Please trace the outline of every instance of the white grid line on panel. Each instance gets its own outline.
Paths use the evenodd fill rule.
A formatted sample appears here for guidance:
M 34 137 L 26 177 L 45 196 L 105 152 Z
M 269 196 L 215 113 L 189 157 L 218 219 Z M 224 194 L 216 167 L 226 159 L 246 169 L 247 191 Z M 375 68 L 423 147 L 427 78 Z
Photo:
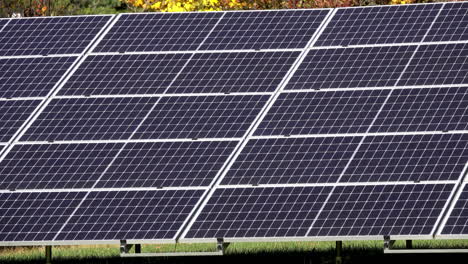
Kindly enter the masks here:
M 96 47 L 102 40 L 112 28 L 116 23 L 122 15 L 122 12 L 121 14 L 115 15 L 114 14 L 112 19 L 110 19 L 110 24 L 106 24 L 104 27 L 105 30 L 103 32 L 99 32 L 99 36 L 97 40 L 96 40 L 94 44 L 93 43 L 87 52 L 85 49 L 85 53 L 89 54 L 90 56 Z
M 430 32 L 432 28 L 438 19 L 438 18 L 445 7 L 446 3 L 443 3 L 441 8 L 439 10 L 435 18 L 431 24 L 423 37 L 421 41 L 421 43 L 424 43 L 424 41 Z
M 359 151 L 367 136 L 363 136 L 360 141 L 354 152 L 345 166 L 337 180 L 336 183 L 339 183 L 341 179 L 354 159 L 354 158 Z M 334 186 L 326 199 L 314 220 L 312 222 L 305 236 L 308 237 L 323 210 L 330 199 L 336 188 L 336 186 Z M 394 89 L 391 89 L 385 100 L 382 104 L 380 108 L 372 121 L 369 126 L 365 134 L 368 134 L 382 111 L 383 111 L 384 107 L 390 98 Z M 396 85 L 400 80 L 403 76 L 406 70 L 409 66 L 416 54 L 420 46 L 421 45 L 417 45 L 417 46 L 404 68 L 400 74 L 395 84 Z M 432 26 L 437 19 L 441 12 L 442 8 L 441 8 L 438 13 L 430 27 L 427 29 L 426 34 L 431 30 Z M 424 37 L 421 41 L 424 41 Z
M 139 187 L 123 188 L 125 187 L 119 188 L 74 188 L 70 189 L 66 188 L 62 189 L 25 189 L 5 190 L 0 190 L 0 193 L 40 193 L 44 192 L 48 193 L 67 192 L 107 192 L 130 191 L 158 191 L 165 190 L 163 191 L 172 190 L 208 190 L 208 187 L 204 186 L 203 187 L 197 186 L 188 186 L 186 187 L 163 187 L 159 188 L 155 187 Z
M 218 189 L 232 189 L 255 188 L 273 188 L 280 187 L 278 188 L 299 187 L 328 187 L 351 186 L 374 186 L 379 185 L 377 186 L 394 185 L 406 185 L 410 184 L 414 185 L 419 184 L 423 185 L 428 184 L 443 184 L 441 185 L 450 184 L 455 184 L 458 182 L 455 180 L 449 180 L 439 181 L 429 180 L 427 181 L 421 181 L 417 182 L 413 181 L 399 181 L 377 182 L 354 182 L 332 183 L 306 183 L 284 184 L 264 184 L 252 185 L 248 184 L 236 185 L 222 185 L 215 187 Z
M 12 19 L 8 19 L 5 21 L 7 21 L 0 30 L 0 32 L 4 30 L 2 29 L 5 29 L 11 20 Z
M 81 55 L 79 54 L 50 54 L 50 55 L 43 56 L 45 55 L 28 55 L 10 56 L 0 56 L 0 60 L 5 59 L 13 59 L 32 58 L 40 58 L 59 57 L 78 57 Z
M 310 48 L 310 50 L 320 50 L 337 49 L 358 48 L 384 47 L 405 46 L 431 45 L 447 44 L 460 44 L 467 43 L 468 41 L 468 40 L 459 40 L 457 41 L 442 41 L 438 42 L 434 41 L 426 42 L 419 42 L 397 43 L 391 43 L 369 44 L 350 45 L 344 46 L 315 46 Z
M 279 135 L 257 136 L 252 136 L 251 139 L 270 139 L 293 138 L 314 138 L 337 137 L 360 137 L 383 136 L 387 136 L 410 135 L 431 135 L 454 134 L 467 134 L 468 130 L 451 130 L 449 131 L 421 131 L 399 132 L 378 132 L 356 133 L 329 134 L 315 134 L 293 135 L 289 136 Z
M 200 138 L 194 139 L 186 138 L 180 139 L 130 139 L 98 140 L 73 140 L 41 141 L 26 141 L 16 142 L 12 145 L 28 145 L 61 144 L 85 144 L 108 143 L 152 143 L 173 142 L 198 142 L 198 141 L 202 142 L 207 141 L 211 142 L 234 141 L 239 141 L 243 138 Z
M 211 188 L 206 197 L 202 197 L 203 201 L 195 213 L 191 218 L 180 237 L 183 240 L 203 209 L 206 205 L 218 187 L 220 183 L 249 140 L 249 139 L 253 134 L 259 124 L 280 94 L 280 92 L 286 85 L 305 57 L 308 52 L 308 48 L 316 41 L 327 25 L 331 20 L 331 19 L 336 12 L 336 9 L 329 12 L 317 30 L 311 38 L 308 43 L 289 70 L 288 72 L 276 89 L 274 93 L 270 98 L 262 110 L 255 119 L 247 131 L 243 139 L 233 153 L 235 154 L 229 159 L 227 161 L 220 171 L 222 173 L 216 177 L 214 181 L 214 185 L 209 188 Z
M 34 100 L 32 101 L 37 100 L 43 100 L 47 98 L 45 97 L 16 97 L 12 98 L 0 98 L 0 101 L 23 101 Z
M 435 226 L 435 236 L 441 236 L 444 228 L 447 222 L 451 215 L 453 210 L 461 195 L 465 187 L 468 183 L 468 163 L 464 165 L 464 169 L 455 187 L 454 188 L 448 201 L 448 207 L 447 204 L 445 208 L 445 212 L 442 214 L 440 219 L 438 219 L 439 224 Z
M 294 89 L 282 91 L 282 93 L 301 93 L 318 92 L 322 92 L 345 91 L 349 91 L 378 90 L 390 90 L 413 89 L 418 89 L 437 88 L 441 88 L 464 87 L 468 87 L 468 84 L 443 84 L 439 85 L 422 85 L 400 86 L 392 86 L 370 87 L 358 87 L 350 89 L 351 88 L 325 88 L 317 90 L 318 89 Z
M 226 12 L 223 12 L 222 14 L 216 23 L 211 29 L 205 37 L 200 43 L 195 51 L 199 51 L 199 50 L 209 37 L 215 29 L 219 24 L 226 14 Z
M 144 98 L 145 97 L 149 98 L 156 97 L 194 97 L 198 96 L 202 97 L 211 96 L 241 96 L 264 95 L 272 95 L 274 92 L 235 92 L 231 93 L 196 93 L 174 94 L 164 94 L 160 93 L 154 94 L 130 94 L 108 95 L 92 95 L 88 96 L 82 95 L 68 95 L 54 96 L 54 99 L 62 99 L 83 98 L 131 98 L 140 97 Z
M 240 53 L 263 52 L 291 52 L 295 51 L 300 52 L 304 49 L 296 48 L 292 48 L 290 49 L 244 49 L 222 50 L 201 50 L 195 49 L 197 50 L 177 51 L 136 51 L 120 53 L 121 52 L 94 52 L 89 55 L 99 55 L 103 56 L 108 55 L 123 55 L 121 54 L 130 55 L 149 55 L 172 54 L 201 54 L 232 53 Z

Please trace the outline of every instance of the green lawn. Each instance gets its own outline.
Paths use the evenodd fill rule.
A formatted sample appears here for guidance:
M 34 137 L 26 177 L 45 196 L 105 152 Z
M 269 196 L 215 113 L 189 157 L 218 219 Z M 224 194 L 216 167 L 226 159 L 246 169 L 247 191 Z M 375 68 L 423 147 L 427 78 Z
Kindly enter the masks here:
M 289 263 L 299 263 L 303 264 L 316 263 L 334 263 L 334 242 L 284 242 L 280 243 L 234 243 L 229 246 L 224 257 L 193 257 L 137 258 L 120 258 L 118 246 L 114 245 L 88 246 L 65 246 L 53 248 L 53 263 L 100 263 L 104 264 L 125 263 L 204 263 L 208 264 L 215 263 L 258 263 L 265 264 L 269 262 L 282 261 Z M 357 241 L 343 243 L 343 257 L 344 263 L 391 263 L 395 264 L 419 261 L 445 261 L 445 263 L 460 262 L 466 260 L 466 254 L 387 255 L 382 254 L 383 241 Z M 18 247 L 16 248 L 4 248 L 0 250 L 0 263 L 45 263 L 44 247 Z M 215 244 L 180 244 L 176 245 L 143 245 L 142 252 L 207 251 L 214 251 Z M 468 248 L 468 240 L 440 240 L 436 241 L 413 241 L 414 248 Z M 394 247 L 404 247 L 404 241 L 397 241 Z

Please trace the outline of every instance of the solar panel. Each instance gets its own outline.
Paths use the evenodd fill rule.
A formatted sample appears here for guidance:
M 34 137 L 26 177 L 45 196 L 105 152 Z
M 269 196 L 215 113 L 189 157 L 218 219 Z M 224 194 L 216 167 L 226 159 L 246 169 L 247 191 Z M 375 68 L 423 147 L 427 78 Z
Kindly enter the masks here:
M 105 15 L 99 16 L 82 16 L 60 17 L 49 17 L 31 18 L 11 19 L 7 26 L 3 29 L 0 38 L 0 55 L 5 56 L 34 55 L 65 54 L 77 54 L 82 53 L 85 49 L 103 28 L 112 16 Z
M 450 84 L 466 84 L 468 81 L 468 43 L 461 44 L 452 44 L 424 45 L 420 46 L 413 59 L 412 59 L 397 85 L 401 86 L 416 85 L 427 85 Z
M 302 237 L 306 235 L 308 229 L 319 212 L 326 199 L 332 187 L 287 187 L 283 188 L 236 188 L 216 189 L 184 238 L 235 238 L 254 237 L 258 238 L 265 237 Z
M 389 93 L 389 90 L 358 90 L 356 91 L 333 91 L 325 92 L 321 91 L 293 93 L 283 93 L 276 99 L 274 104 L 271 108 L 255 131 L 254 135 L 289 135 L 312 134 L 349 133 L 365 133 L 368 129 Z
M 467 211 L 468 205 L 468 187 L 465 182 L 462 191 L 455 204 L 452 210 L 449 212 L 450 214 L 442 230 L 441 235 L 447 235 L 451 236 L 460 235 L 468 235 L 468 215 Z
M 389 43 L 410 43 L 422 41 L 431 24 L 436 18 L 439 11 L 442 7 L 442 4 L 431 4 L 427 5 L 409 5 L 387 6 L 368 7 L 352 8 L 340 8 L 330 22 L 315 44 L 315 46 L 337 46 L 378 44 Z
M 212 32 L 201 46 L 200 49 L 205 50 L 227 50 L 250 49 L 282 49 L 304 48 L 321 24 L 330 11 L 330 9 L 317 9 L 315 10 L 293 10 L 240 12 L 226 12 Z
M 290 68 L 293 64 L 300 53 L 287 51 L 289 52 L 263 52 L 247 53 L 243 52 L 229 53 L 203 53 L 195 54 L 180 74 L 175 80 L 168 93 L 222 93 L 245 92 L 273 92 L 283 79 Z
M 172 81 L 190 57 L 190 54 L 139 54 L 135 55 L 105 55 L 107 56 L 94 55 L 88 56 L 59 92 L 59 95 L 104 95 L 127 94 L 162 94 L 170 86 Z
M 98 188 L 122 188 L 145 187 L 179 187 L 208 186 L 213 180 L 223 165 L 227 160 L 237 145 L 237 141 L 201 141 L 197 142 L 154 142 L 128 143 L 109 168 L 101 177 L 96 186 Z
M 466 15 L 468 12 L 468 2 L 463 2 L 459 3 L 445 3 L 444 7 L 425 39 L 425 41 L 457 41 L 468 40 L 468 30 L 466 26 L 468 23 L 468 18 Z
M 369 132 L 399 132 L 422 131 L 468 130 L 468 89 L 465 87 L 455 87 L 451 88 L 435 88 L 413 89 L 404 89 L 394 90 L 371 128 Z
M 2 31 L 4 27 L 8 24 L 10 20 L 8 19 L 0 19 L 0 32 Z
M 382 47 L 343 48 L 333 49 L 322 49 L 310 50 L 304 60 L 287 85 L 285 89 L 310 89 L 333 88 L 370 87 L 394 86 L 415 50 L 414 46 L 386 46 Z
M 137 130 L 134 138 L 141 139 L 194 138 L 211 138 L 222 137 L 227 138 L 242 137 L 266 103 L 270 96 L 268 95 L 240 95 L 236 96 L 229 95 L 225 96 L 211 96 L 163 97 L 159 100 L 154 109 Z
M 123 143 L 98 143 L 94 144 L 32 144 L 16 145 L 8 153 L 0 163 L 0 173 L 3 177 L 0 181 L 0 189 L 60 189 L 83 188 L 91 188 L 111 163 L 112 159 L 118 154 L 119 150 L 123 148 Z
M 14 192 L 12 193 L 0 193 L 0 241 L 51 241 L 73 211 L 85 194 L 84 192 L 38 192 L 28 193 Z
M 0 59 L 0 98 L 25 97 L 41 97 L 46 96 L 62 77 L 71 66 L 76 59 L 76 57 L 39 57 L 35 58 L 18 58 Z
M 0 142 L 7 142 L 11 140 L 13 136 L 17 133 L 19 128 L 24 125 L 25 121 L 29 118 L 41 101 L 37 100 L 0 100 Z
M 50 102 L 20 139 L 20 141 L 47 141 L 70 140 L 95 140 L 128 139 L 152 108 L 159 98 L 152 97 L 135 97 L 133 98 L 77 98 L 55 99 Z
M 462 172 L 468 158 L 468 134 L 431 134 L 427 135 L 409 135 L 375 136 L 367 137 L 364 141 L 339 182 L 375 182 L 398 181 L 421 181 L 432 180 L 436 181 L 449 180 L 458 180 Z
M 196 50 L 219 20 L 223 13 L 219 12 L 199 12 L 195 13 L 156 13 L 134 14 L 124 14 L 120 15 L 118 20 L 115 24 L 93 51 L 96 52 L 128 52 L 169 51 L 181 51 Z
M 109 240 L 132 239 L 174 239 L 176 234 L 199 200 L 204 191 L 202 190 L 160 190 L 156 191 L 126 191 L 110 192 L 104 191 L 96 192 L 92 192 L 85 198 L 83 202 L 58 235 L 56 240 L 68 240 L 72 241 L 81 240 Z
M 321 137 L 319 138 L 299 138 L 255 139 L 249 141 L 222 180 L 221 184 L 225 185 L 248 184 L 285 184 L 308 183 L 331 183 L 337 181 L 349 160 L 359 144 L 361 137 Z
M 358 186 L 337 186 L 332 193 L 308 234 L 311 237 L 345 237 L 399 235 L 412 235 L 416 236 L 425 235 L 430 236 L 438 218 L 440 217 L 454 185 L 450 184 L 409 184 L 407 185 L 380 185 Z

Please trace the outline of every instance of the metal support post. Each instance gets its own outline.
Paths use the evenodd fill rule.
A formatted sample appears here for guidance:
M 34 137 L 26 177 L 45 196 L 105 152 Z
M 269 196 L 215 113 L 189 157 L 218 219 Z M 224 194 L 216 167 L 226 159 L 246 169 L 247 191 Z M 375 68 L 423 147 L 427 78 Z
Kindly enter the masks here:
M 45 246 L 45 250 L 46 264 L 51 264 L 52 262 L 52 246 Z
M 127 244 L 127 241 L 125 240 L 121 240 L 120 243 L 120 253 L 123 254 L 128 254 L 132 246 L 132 244 Z
M 413 247 L 412 240 L 406 240 L 406 249 L 413 249 Z
M 135 253 L 141 253 L 141 244 L 135 244 Z
M 342 241 L 336 241 L 336 245 L 335 258 L 335 264 L 342 264 Z
M 217 238 L 217 250 L 222 256 L 225 252 L 225 250 L 229 245 L 231 243 L 225 243 L 223 238 Z

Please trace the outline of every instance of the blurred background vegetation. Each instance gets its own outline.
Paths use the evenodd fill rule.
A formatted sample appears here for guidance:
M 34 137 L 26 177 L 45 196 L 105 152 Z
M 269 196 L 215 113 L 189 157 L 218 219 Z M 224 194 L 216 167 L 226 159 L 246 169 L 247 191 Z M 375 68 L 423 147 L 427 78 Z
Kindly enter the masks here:
M 31 16 L 47 16 L 101 14 L 108 14 L 126 12 L 137 12 L 160 11 L 164 12 L 185 11 L 200 11 L 233 10 L 266 9 L 303 8 L 338 7 L 374 5 L 399 4 L 441 2 L 443 1 L 431 0 L 0 0 L 0 17 Z

